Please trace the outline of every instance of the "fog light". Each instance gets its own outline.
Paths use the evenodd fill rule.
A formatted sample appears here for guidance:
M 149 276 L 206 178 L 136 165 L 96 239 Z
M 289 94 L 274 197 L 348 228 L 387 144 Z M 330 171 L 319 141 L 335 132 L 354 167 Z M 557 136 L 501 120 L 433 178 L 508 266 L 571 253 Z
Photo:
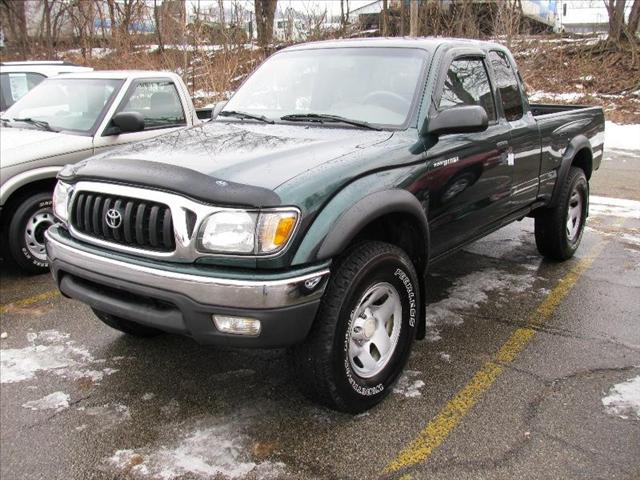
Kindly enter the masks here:
M 225 333 L 250 336 L 256 336 L 260 334 L 261 328 L 261 324 L 259 320 L 249 318 L 220 315 L 212 315 L 214 323 L 217 329 Z

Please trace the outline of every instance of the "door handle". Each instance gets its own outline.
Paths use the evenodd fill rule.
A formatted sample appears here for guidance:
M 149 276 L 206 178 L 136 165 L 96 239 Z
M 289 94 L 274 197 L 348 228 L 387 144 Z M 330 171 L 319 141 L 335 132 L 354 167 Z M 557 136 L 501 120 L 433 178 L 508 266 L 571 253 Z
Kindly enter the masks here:
M 509 142 L 507 141 L 498 141 L 496 145 L 497 149 L 502 152 L 508 150 L 509 146 Z

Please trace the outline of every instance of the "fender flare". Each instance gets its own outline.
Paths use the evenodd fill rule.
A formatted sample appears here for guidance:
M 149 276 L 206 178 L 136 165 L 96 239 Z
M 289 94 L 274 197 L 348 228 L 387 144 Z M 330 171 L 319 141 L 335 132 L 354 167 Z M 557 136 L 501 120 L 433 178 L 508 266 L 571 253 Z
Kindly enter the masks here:
M 8 200 L 13 193 L 22 187 L 37 181 L 49 179 L 55 179 L 58 173 L 64 166 L 49 166 L 28 170 L 12 177 L 5 182 L 0 188 L 0 205 L 5 205 Z
M 558 169 L 558 173 L 556 183 L 554 187 L 551 199 L 549 206 L 552 207 L 556 206 L 561 189 L 567 177 L 573 161 L 577 153 L 585 148 L 593 155 L 591 144 L 588 138 L 583 135 L 576 135 L 569 143 L 562 157 L 561 164 Z
M 428 263 L 429 243 L 429 230 L 427 218 L 424 208 L 415 196 L 407 190 L 395 189 L 372 193 L 364 197 L 340 215 L 333 227 L 317 249 L 317 259 L 324 259 L 333 257 L 341 253 L 360 231 L 373 221 L 387 214 L 394 213 L 407 213 L 416 219 L 417 225 L 425 240 L 426 251 L 425 256 L 425 268 Z

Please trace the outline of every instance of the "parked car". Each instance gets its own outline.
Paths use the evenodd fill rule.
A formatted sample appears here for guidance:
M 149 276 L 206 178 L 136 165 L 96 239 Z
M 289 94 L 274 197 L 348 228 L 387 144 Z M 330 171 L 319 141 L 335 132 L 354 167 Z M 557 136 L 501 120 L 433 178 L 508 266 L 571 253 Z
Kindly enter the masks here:
M 1 117 L 0 140 L 0 220 L 4 259 L 11 259 L 25 271 L 37 273 L 47 271 L 48 267 L 44 246 L 44 232 L 52 223 L 51 198 L 57 173 L 66 163 L 75 162 L 124 144 L 153 137 L 200 123 L 181 77 L 171 73 L 146 71 L 101 71 L 63 75 L 45 80 L 6 111 Z
M 93 71 L 93 68 L 80 66 L 64 61 L 17 61 L 15 62 L 4 62 L 0 63 L 0 112 L 4 111 L 25 95 L 29 91 L 46 78 L 58 75 L 64 73 L 72 73 Z
M 240 347 L 290 347 L 293 368 L 303 391 L 312 399 L 339 410 L 358 413 L 380 402 L 391 390 L 407 362 L 414 338 L 425 337 L 424 292 L 427 267 L 467 244 L 527 215 L 535 218 L 535 241 L 542 256 L 560 261 L 569 259 L 579 247 L 588 211 L 589 180 L 602 159 L 604 119 L 601 107 L 530 105 L 511 53 L 497 43 L 434 38 L 430 39 L 369 39 L 301 44 L 275 53 L 253 73 L 211 122 L 102 155 L 61 170 L 54 198 L 54 212 L 61 223 L 49 229 L 45 238 L 53 274 L 62 293 L 90 305 L 103 323 L 131 335 L 152 336 L 164 331 L 186 335 L 205 345 L 230 345 Z

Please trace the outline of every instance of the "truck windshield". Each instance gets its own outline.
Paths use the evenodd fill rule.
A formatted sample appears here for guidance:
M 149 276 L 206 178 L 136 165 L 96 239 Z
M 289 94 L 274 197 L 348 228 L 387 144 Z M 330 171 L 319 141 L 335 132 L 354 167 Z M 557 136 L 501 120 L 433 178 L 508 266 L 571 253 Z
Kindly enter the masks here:
M 2 118 L 7 120 L 8 125 L 20 124 L 29 128 L 38 128 L 38 125 L 48 125 L 48 129 L 56 131 L 62 130 L 83 133 L 88 133 L 94 129 L 103 112 L 117 92 L 122 80 L 107 79 L 51 78 L 44 81 L 19 100 L 4 113 Z M 27 123 L 18 119 L 28 119 Z
M 426 58 L 425 52 L 417 49 L 397 48 L 361 48 L 334 48 L 287 51 L 274 55 L 258 68 L 229 101 L 223 110 L 259 115 L 271 120 L 277 120 L 284 116 L 313 114 L 332 115 L 380 126 L 398 127 L 406 123 Z M 321 121 L 311 116 L 308 121 Z

